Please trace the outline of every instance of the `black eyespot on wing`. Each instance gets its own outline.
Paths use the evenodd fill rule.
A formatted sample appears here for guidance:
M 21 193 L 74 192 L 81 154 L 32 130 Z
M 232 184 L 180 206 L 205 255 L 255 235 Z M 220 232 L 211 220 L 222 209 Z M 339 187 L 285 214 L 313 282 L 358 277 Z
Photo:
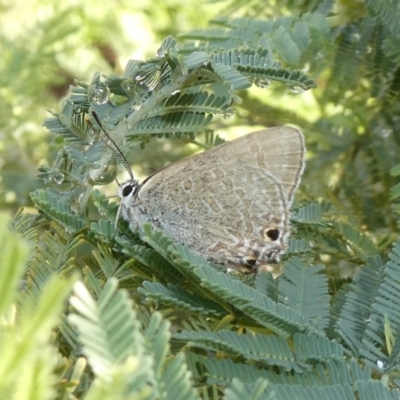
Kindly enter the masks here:
M 269 238 L 273 241 L 276 241 L 279 237 L 280 233 L 278 229 L 271 229 L 266 232 L 266 233 Z
M 125 197 L 129 196 L 132 192 L 134 187 L 132 184 L 127 184 L 122 190 L 122 195 Z

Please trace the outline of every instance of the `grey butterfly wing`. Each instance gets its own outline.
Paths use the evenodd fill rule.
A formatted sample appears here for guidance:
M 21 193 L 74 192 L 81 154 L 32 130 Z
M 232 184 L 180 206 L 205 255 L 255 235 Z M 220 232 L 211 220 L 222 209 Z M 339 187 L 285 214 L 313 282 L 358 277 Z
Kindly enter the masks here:
M 284 250 L 289 231 L 288 222 L 288 211 L 304 165 L 304 147 L 302 133 L 292 128 L 280 127 L 259 131 L 219 146 L 209 151 L 175 163 L 154 175 L 141 186 L 129 208 L 130 219 L 136 221 L 140 225 L 145 222 L 151 222 L 154 227 L 163 231 L 175 241 L 186 245 L 203 256 L 218 263 L 249 264 L 272 261 Z
M 200 169 L 206 165 L 210 168 L 220 166 L 221 160 L 225 166 L 229 164 L 237 165 L 241 164 L 251 167 L 268 171 L 277 181 L 281 185 L 288 204 L 292 203 L 293 195 L 299 184 L 304 167 L 304 159 L 305 151 L 304 138 L 301 132 L 295 128 L 282 126 L 269 128 L 254 132 L 218 146 L 208 151 L 189 158 L 186 158 L 168 166 L 151 177 L 151 181 L 144 185 L 155 185 L 172 175 L 172 180 L 175 181 L 175 176 L 180 172 L 189 174 Z
M 270 128 L 255 132 L 239 139 L 245 140 L 250 150 L 242 155 L 244 162 L 251 163 L 251 158 L 256 156 L 255 165 L 259 168 L 268 171 L 276 180 L 282 188 L 289 207 L 292 203 L 294 194 L 300 182 L 305 164 L 304 160 L 305 152 L 305 147 L 303 134 L 295 128 L 282 126 Z M 242 145 L 239 141 L 237 144 Z

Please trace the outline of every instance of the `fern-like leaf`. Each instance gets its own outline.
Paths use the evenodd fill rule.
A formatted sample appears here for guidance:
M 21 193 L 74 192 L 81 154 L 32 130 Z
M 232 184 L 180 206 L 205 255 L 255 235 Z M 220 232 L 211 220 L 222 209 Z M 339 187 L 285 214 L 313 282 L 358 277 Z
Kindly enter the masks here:
M 327 279 L 326 275 L 319 274 L 325 267 L 322 265 L 311 267 L 307 267 L 297 258 L 292 258 L 285 263 L 285 267 L 282 274 L 279 278 L 278 287 L 281 301 L 298 312 L 304 315 L 315 323 L 318 328 L 322 330 L 326 328 L 329 320 L 329 299 Z
M 239 281 L 229 277 L 225 274 L 220 273 L 210 267 L 204 267 L 195 269 L 196 275 L 201 278 L 203 286 L 222 297 L 227 301 L 233 304 L 247 315 L 262 325 L 285 337 L 297 331 L 309 330 L 311 332 L 319 333 L 319 331 L 308 322 L 306 317 L 292 309 L 281 304 L 275 302 L 269 298 Z
M 246 384 L 242 382 L 238 379 L 233 379 L 232 384 L 225 392 L 224 400 L 240 400 L 245 398 L 249 400 L 279 400 L 275 395 L 275 393 L 271 392 L 267 395 L 265 395 L 265 390 L 267 386 L 267 381 L 262 379 L 258 379 L 254 384 Z
M 31 198 L 37 207 L 56 220 L 65 227 L 71 231 L 75 232 L 81 229 L 85 226 L 85 222 L 81 215 L 74 213 L 68 205 L 61 201 L 60 202 L 60 197 L 49 191 L 41 190 L 37 190 L 31 194 Z
M 176 112 L 162 116 L 158 116 L 141 120 L 126 133 L 128 138 L 135 135 L 146 134 L 155 134 L 178 133 L 191 133 L 205 130 L 212 119 L 212 115 L 201 112 Z
M 139 326 L 126 292 L 122 290 L 117 291 L 117 279 L 111 278 L 107 283 L 100 295 L 98 305 L 81 282 L 74 285 L 75 295 L 69 300 L 79 314 L 71 314 L 68 318 L 69 322 L 78 327 L 80 334 L 80 339 L 83 345 L 83 349 L 95 374 L 99 376 L 107 376 L 115 365 L 127 359 L 130 355 L 139 354 L 143 351 L 143 340 L 139 332 Z
M 0 297 L 0 315 L 4 314 L 15 300 L 14 296 L 19 283 L 19 280 L 23 272 L 24 267 L 24 263 L 28 257 L 29 251 L 29 247 L 26 242 L 23 241 L 18 238 L 17 234 L 9 232 L 7 228 L 9 222 L 5 214 L 0 213 L 0 251 L 2 255 L 2 260 L 0 264 L 0 291 L 2 294 Z
M 166 286 L 159 283 L 143 282 L 143 289 L 139 287 L 139 292 L 146 296 L 147 300 L 152 300 L 159 304 L 163 304 L 168 307 L 179 308 L 196 313 L 200 313 L 207 316 L 221 317 L 227 312 L 218 304 L 204 298 L 200 298 L 199 295 L 194 295 L 184 290 L 180 287 L 175 285 L 169 284 Z
M 360 354 L 374 366 L 381 370 L 385 370 L 394 367 L 397 363 L 397 359 L 390 357 L 389 360 L 386 354 L 388 351 L 388 346 L 385 340 L 385 329 L 384 331 L 385 319 L 387 318 L 390 324 L 392 332 L 397 332 L 394 340 L 396 343 L 400 324 L 400 243 L 395 241 L 392 251 L 389 255 L 389 260 L 383 267 L 378 277 L 376 295 L 371 306 L 371 312 L 370 319 L 367 324 L 360 349 Z
M 393 34 L 395 38 L 400 39 L 400 29 L 398 23 L 400 16 L 400 12 L 398 4 L 390 2 L 376 2 L 372 0 L 366 0 L 366 5 L 373 15 L 377 15 L 382 22 L 384 27 L 390 31 Z
M 184 362 L 184 358 L 183 354 L 179 354 L 166 364 L 165 369 L 160 381 L 160 391 L 165 399 L 178 400 L 201 400 L 195 389 L 192 385 L 190 379 L 190 374 L 187 370 Z
M 263 369 L 247 363 L 234 362 L 230 359 L 223 359 L 218 361 L 214 359 L 205 358 L 198 361 L 198 364 L 204 364 L 207 370 L 209 382 L 224 385 L 231 381 L 234 378 L 239 376 L 243 382 L 254 382 L 259 378 L 263 378 L 273 384 L 295 385 L 300 383 L 304 386 L 317 386 L 351 384 L 355 381 L 360 381 L 367 382 L 371 380 L 371 368 L 367 366 L 362 368 L 355 359 L 349 360 L 327 361 L 322 364 L 317 364 L 313 370 L 302 370 L 299 374 L 294 371 L 287 372 L 283 371 L 276 372 L 272 369 Z
M 371 310 L 373 299 L 376 297 L 377 287 L 381 275 L 382 263 L 379 257 L 367 259 L 368 263 L 357 271 L 353 282 L 348 287 L 344 295 L 345 297 L 343 306 L 341 308 L 340 315 L 336 323 L 336 330 L 346 345 L 355 355 L 358 353 L 365 330 L 371 319 Z
M 300 373 L 305 365 L 301 362 L 297 362 L 290 348 L 284 338 L 271 335 L 243 334 L 238 334 L 231 331 L 207 332 L 196 332 L 184 331 L 174 335 L 174 338 L 185 342 L 190 346 L 200 347 L 210 351 L 224 352 L 236 356 L 240 356 L 247 360 L 260 363 L 271 366 L 279 366 L 286 370 L 294 370 Z

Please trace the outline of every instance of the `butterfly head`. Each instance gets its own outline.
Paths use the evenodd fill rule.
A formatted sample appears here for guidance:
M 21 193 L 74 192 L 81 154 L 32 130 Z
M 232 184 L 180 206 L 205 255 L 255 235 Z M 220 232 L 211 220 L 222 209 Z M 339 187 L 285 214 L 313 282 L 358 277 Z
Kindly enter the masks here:
M 139 185 L 137 180 L 133 179 L 130 180 L 120 185 L 118 191 L 118 195 L 121 199 L 121 203 L 126 203 L 130 201 L 137 191 Z
M 138 189 L 139 185 L 137 180 L 132 179 L 120 185 L 118 191 L 118 195 L 121 201 L 118 209 L 115 221 L 115 228 L 121 215 L 125 220 L 129 221 L 129 206 L 134 196 Z

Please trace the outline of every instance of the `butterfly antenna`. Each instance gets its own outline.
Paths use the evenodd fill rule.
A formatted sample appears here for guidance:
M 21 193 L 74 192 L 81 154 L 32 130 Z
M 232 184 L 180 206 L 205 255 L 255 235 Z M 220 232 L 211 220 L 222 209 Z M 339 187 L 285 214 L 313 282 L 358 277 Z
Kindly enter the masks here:
M 125 168 L 129 174 L 132 181 L 134 180 L 134 177 L 132 171 L 128 162 L 121 150 L 112 138 L 106 131 L 103 126 L 98 116 L 95 111 L 92 110 L 91 112 L 94 118 L 100 127 L 100 128 L 105 135 L 108 139 L 113 145 L 113 146 L 108 145 L 110 144 L 105 143 L 114 153 L 122 162 Z

